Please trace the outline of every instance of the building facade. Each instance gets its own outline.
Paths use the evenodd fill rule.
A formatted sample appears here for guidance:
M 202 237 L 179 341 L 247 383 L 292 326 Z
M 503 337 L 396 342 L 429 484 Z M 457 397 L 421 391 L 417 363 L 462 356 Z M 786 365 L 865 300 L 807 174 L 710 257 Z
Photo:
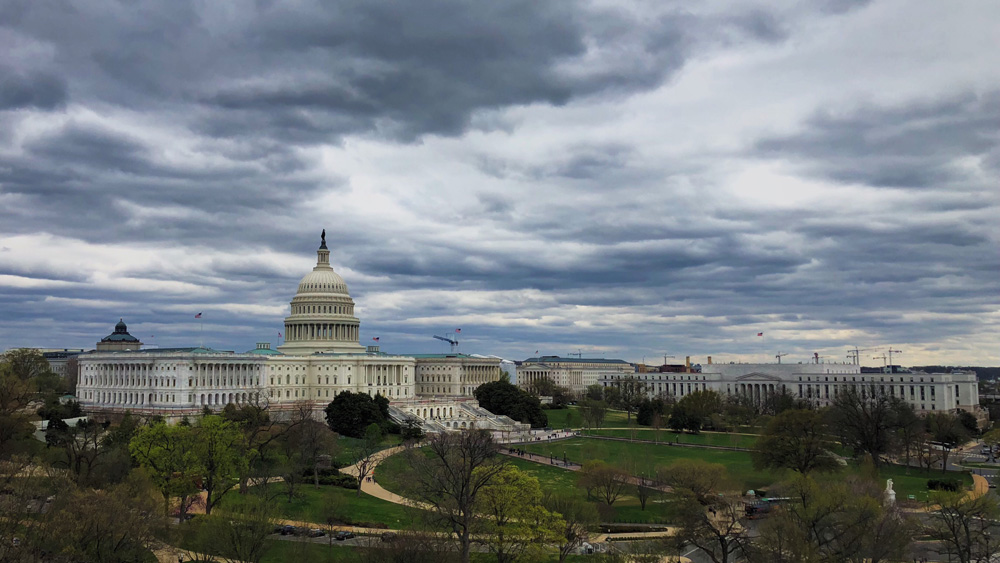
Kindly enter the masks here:
M 931 373 L 911 372 L 883 373 L 862 373 L 861 366 L 844 363 L 760 364 L 709 364 L 701 366 L 701 373 L 652 373 L 616 375 L 601 378 L 601 384 L 605 386 L 618 384 L 622 377 L 634 377 L 644 384 L 650 396 L 663 395 L 680 398 L 695 391 L 712 390 L 724 395 L 739 395 L 760 399 L 771 393 L 785 392 L 796 398 L 807 400 L 818 406 L 828 406 L 847 386 L 878 386 L 880 390 L 905 401 L 919 412 L 966 410 L 971 412 L 978 410 L 979 401 L 977 376 L 974 372 Z
M 459 354 L 437 355 L 393 355 L 382 353 L 377 346 L 363 347 L 359 342 L 359 321 L 354 315 L 354 303 L 342 278 L 331 268 L 324 234 L 317 256 L 317 266 L 301 280 L 285 321 L 286 342 L 275 350 L 266 342 L 242 353 L 202 348 L 151 349 L 127 348 L 100 349 L 80 356 L 77 395 L 88 412 L 133 412 L 177 417 L 195 415 L 207 407 L 216 411 L 228 404 L 261 403 L 278 414 L 307 406 L 317 415 L 342 391 L 385 396 L 399 416 L 412 416 L 427 421 L 432 430 L 463 428 L 478 420 L 482 426 L 491 427 L 513 421 L 479 420 L 478 404 L 471 398 L 477 386 L 500 378 L 500 358 Z M 122 320 L 112 336 L 128 333 Z M 119 335 L 116 341 L 134 343 Z
M 560 386 L 568 388 L 572 391 L 578 393 L 582 392 L 590 385 L 598 384 L 603 376 L 611 377 L 622 374 L 634 373 L 633 365 L 622 360 L 597 358 L 580 358 L 552 356 L 541 356 L 524 360 L 517 369 L 517 385 L 525 389 L 530 388 L 532 384 L 542 379 L 547 379 Z

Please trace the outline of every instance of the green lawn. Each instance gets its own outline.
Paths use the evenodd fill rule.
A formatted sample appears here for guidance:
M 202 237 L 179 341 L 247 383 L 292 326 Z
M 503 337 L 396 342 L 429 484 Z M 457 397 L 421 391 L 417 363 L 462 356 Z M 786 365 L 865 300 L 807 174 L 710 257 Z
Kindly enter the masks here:
M 511 464 L 538 479 L 544 492 L 566 492 L 585 498 L 586 492 L 576 487 L 576 473 L 568 470 L 536 463 L 512 457 L 505 457 Z M 642 510 L 638 499 L 628 490 L 613 505 L 614 510 L 609 515 L 607 521 L 653 523 L 667 523 L 670 517 L 669 506 L 660 500 L 648 502 L 646 510 Z M 408 466 L 403 455 L 395 455 L 382 462 L 376 469 L 376 479 L 386 489 L 398 493 L 402 491 L 402 486 Z
M 315 488 L 310 484 L 303 484 L 299 488 L 292 502 L 288 502 L 286 495 L 277 496 L 271 502 L 278 512 L 280 518 L 312 522 L 323 524 L 330 509 L 338 519 L 347 524 L 363 526 L 367 523 L 382 524 L 393 529 L 407 528 L 415 521 L 412 509 L 362 493 L 359 497 L 351 490 L 335 486 L 322 486 Z M 240 496 L 231 492 L 222 503 L 223 511 L 228 503 L 239 502 Z M 285 490 L 281 484 L 269 484 L 271 494 Z
M 924 495 L 927 491 L 927 479 L 957 479 L 967 488 L 971 488 L 973 484 L 972 475 L 967 472 L 948 471 L 946 474 L 938 470 L 927 472 L 911 466 L 908 474 L 906 466 L 896 465 L 890 465 L 880 468 L 880 479 L 892 478 L 894 482 L 893 487 L 897 494 L 897 499 L 901 500 L 906 499 L 908 495 L 914 495 L 917 500 L 924 500 Z
M 744 489 L 765 487 L 778 479 L 767 472 L 758 472 L 753 469 L 749 455 L 745 452 L 678 447 L 614 441 L 586 438 L 578 438 L 552 443 L 535 443 L 522 446 L 525 450 L 542 455 L 552 455 L 561 459 L 565 455 L 569 460 L 580 463 L 592 459 L 599 459 L 612 463 L 634 463 L 638 472 L 650 475 L 654 474 L 657 467 L 663 467 L 681 459 L 697 459 L 712 463 L 718 463 L 726 466 L 732 479 Z
M 284 563 L 290 561 L 322 563 L 361 562 L 358 552 L 366 548 L 355 548 L 335 545 L 331 547 L 326 543 L 317 543 L 274 540 L 261 563 Z M 473 552 L 472 561 L 479 563 L 485 563 L 497 560 L 494 554 Z M 586 556 L 570 555 L 566 561 L 580 562 L 591 561 Z M 541 563 L 557 562 L 558 558 L 554 553 L 551 557 Z
M 354 457 L 354 448 L 362 440 L 345 436 L 340 436 L 338 440 L 339 450 L 332 460 L 341 467 L 351 465 L 357 460 Z M 401 437 L 397 434 L 388 434 L 383 440 L 381 447 L 383 449 L 395 446 L 401 443 Z
M 579 407 L 571 406 L 564 409 L 543 410 L 548 418 L 548 426 L 555 429 L 572 428 L 579 428 L 583 426 L 582 417 Z M 609 410 L 608 409 L 603 426 L 609 427 L 624 426 L 628 426 L 627 415 L 625 411 Z M 633 423 L 635 419 L 635 412 L 632 416 Z
M 633 438 L 638 440 L 655 441 L 666 443 L 675 443 L 732 447 L 748 449 L 752 447 L 758 437 L 754 435 L 708 432 L 696 434 L 678 433 L 662 429 L 658 431 L 644 427 L 640 427 L 633 429 L 610 429 L 584 430 L 585 435 L 603 436 L 623 438 Z
M 581 438 L 557 442 L 526 444 L 522 448 L 534 453 L 562 458 L 564 454 L 570 461 L 581 462 L 591 459 L 600 459 L 610 462 L 624 463 L 629 460 L 636 464 L 639 472 L 651 474 L 658 467 L 667 466 L 680 459 L 694 459 L 725 465 L 730 476 L 743 491 L 767 487 L 782 480 L 782 472 L 758 471 L 754 469 L 748 452 L 703 449 Z M 886 466 L 881 469 L 881 479 L 894 478 L 894 488 L 901 497 L 920 494 L 925 491 L 927 479 L 944 477 L 958 479 L 968 486 L 972 484 L 971 476 L 966 472 L 949 472 L 945 474 L 937 470 L 928 474 L 911 467 L 909 476 L 903 466 Z M 858 472 L 857 468 L 852 465 L 845 468 L 846 472 Z

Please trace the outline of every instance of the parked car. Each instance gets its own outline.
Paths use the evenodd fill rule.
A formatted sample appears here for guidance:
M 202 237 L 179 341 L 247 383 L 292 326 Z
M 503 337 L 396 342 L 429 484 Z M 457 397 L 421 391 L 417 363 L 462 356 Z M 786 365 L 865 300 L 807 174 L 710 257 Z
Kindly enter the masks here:
M 325 532 L 319 529 L 310 529 L 308 532 L 308 536 L 313 538 L 317 537 L 321 537 L 325 535 Z
M 397 534 L 393 532 L 385 532 L 381 534 L 381 541 L 386 542 L 391 542 L 397 540 Z
M 296 527 L 291 525 L 286 525 L 281 527 L 281 535 L 296 535 L 297 531 Z
M 354 533 L 349 531 L 340 531 L 336 534 L 334 539 L 338 541 L 342 541 L 356 537 Z

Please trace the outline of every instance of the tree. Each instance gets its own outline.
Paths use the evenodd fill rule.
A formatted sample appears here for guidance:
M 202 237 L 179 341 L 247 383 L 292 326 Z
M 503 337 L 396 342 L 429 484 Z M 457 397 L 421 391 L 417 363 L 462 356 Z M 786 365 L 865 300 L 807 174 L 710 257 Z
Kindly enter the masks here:
M 1000 525 L 996 522 L 1000 515 L 1000 507 L 993 495 L 984 495 L 974 498 L 969 497 L 962 493 L 937 493 L 933 494 L 932 501 L 941 508 L 933 514 L 930 535 L 944 546 L 943 552 L 955 557 L 961 563 L 987 563 L 995 560 L 994 555 L 1000 548 Z
M 459 433 L 441 433 L 431 438 L 426 450 L 411 450 L 406 453 L 412 469 L 410 476 L 405 486 L 407 495 L 430 506 L 429 515 L 437 522 L 446 526 L 457 537 L 460 548 L 460 562 L 469 563 L 472 538 L 476 516 L 476 503 L 480 492 L 504 469 L 505 461 L 496 453 L 496 447 L 489 432 L 474 429 Z
M 602 401 L 604 398 L 604 387 L 601 385 L 596 383 L 590 385 L 586 387 L 584 394 L 584 399 L 589 399 L 595 401 Z
M 746 514 L 743 501 L 738 495 L 718 494 L 711 498 L 706 506 L 700 503 L 692 493 L 676 488 L 672 495 L 676 508 L 677 529 L 673 539 L 677 546 L 694 546 L 716 563 L 727 563 L 735 560 L 744 549 L 749 540 L 749 529 L 746 525 Z
M 877 468 L 881 464 L 882 457 L 893 451 L 898 443 L 896 439 L 900 418 L 899 413 L 905 410 L 904 403 L 901 399 L 890 395 L 881 387 L 874 384 L 845 387 L 836 396 L 829 410 L 831 424 L 841 435 L 842 442 L 857 454 L 869 454 Z
M 111 563 L 128 563 L 145 560 L 158 532 L 165 524 L 155 487 L 141 472 L 135 472 L 125 482 L 103 491 L 83 489 L 65 491 L 57 497 L 49 513 L 52 519 L 48 522 L 46 547 L 56 550 L 67 561 L 97 561 Z
M 541 408 L 540 400 L 526 391 L 504 381 L 495 381 L 480 385 L 474 392 L 475 396 L 481 407 L 495 414 L 507 416 L 514 420 L 528 423 L 534 428 L 541 428 L 547 426 L 548 422 L 547 416 Z
M 603 424 L 607 411 L 607 405 L 604 401 L 587 398 L 581 401 L 580 410 L 584 426 L 591 428 L 600 428 Z
M 743 550 L 749 533 L 745 522 L 746 514 L 742 500 L 738 495 L 723 494 L 728 488 L 728 476 L 724 466 L 693 460 L 683 460 L 672 465 L 661 475 L 671 487 L 670 497 L 677 510 L 676 515 L 678 526 L 673 542 L 678 546 L 690 545 L 698 548 L 715 563 L 726 563 L 734 558 L 736 554 Z
M 325 409 L 327 423 L 332 430 L 339 434 L 356 438 L 361 438 L 370 424 L 382 425 L 386 422 L 387 402 L 380 402 L 379 398 L 386 400 L 380 396 L 374 398 L 365 393 L 355 393 L 348 391 L 343 391 L 337 395 L 331 403 Z
M 957 417 L 959 421 L 964 428 L 967 435 L 970 436 L 979 436 L 980 431 L 976 417 L 969 412 L 964 410 L 958 410 Z
M 11 351 L 0 357 L 0 455 L 6 454 L 15 443 L 29 438 L 34 429 L 23 410 L 31 400 L 35 392 L 35 385 L 29 378 L 23 377 L 21 371 L 16 370 L 8 357 L 15 351 Z
M 849 477 L 840 481 L 817 483 L 810 475 L 796 475 L 793 480 L 782 487 L 780 493 L 790 500 L 775 508 L 768 519 L 760 526 L 760 535 L 750 557 L 751 561 L 798 562 L 818 562 L 833 561 L 878 563 L 903 560 L 915 531 L 910 522 L 892 505 L 884 505 L 883 488 L 872 479 Z
M 707 423 L 713 413 L 721 412 L 722 406 L 721 396 L 713 390 L 702 390 L 690 393 L 681 398 L 672 410 L 669 423 L 670 427 L 676 431 L 689 430 L 695 433 L 699 432 Z
M 380 445 L 383 437 L 381 428 L 377 423 L 372 423 L 366 430 L 365 434 L 361 441 L 357 443 L 353 450 L 353 455 L 358 472 L 358 486 L 355 494 L 360 498 L 362 484 L 368 475 L 380 460 L 379 453 L 382 450 Z
M 948 459 L 951 450 L 968 439 L 965 427 L 961 423 L 957 416 L 947 413 L 929 413 L 925 419 L 928 431 L 932 437 L 939 445 L 943 447 L 943 458 L 942 471 L 947 471 Z
M 130 469 L 130 462 L 127 458 L 127 446 L 123 447 L 121 443 L 108 439 L 108 432 L 102 424 L 88 420 L 79 420 L 71 427 L 61 420 L 55 419 L 50 421 L 46 434 L 46 441 L 53 449 L 53 467 L 68 469 L 77 486 L 96 486 L 105 481 L 117 482 L 124 478 Z
M 145 469 L 151 480 L 163 496 L 164 506 L 168 507 L 171 498 L 179 498 L 179 516 L 183 520 L 187 510 L 190 496 L 197 492 L 196 482 L 202 471 L 196 451 L 195 437 L 191 427 L 171 426 L 161 422 L 140 429 L 130 442 L 129 451 L 138 464 Z
M 611 506 L 623 494 L 629 483 L 629 474 L 622 469 L 608 464 L 602 460 L 590 460 L 585 462 L 578 473 L 577 482 L 579 486 L 587 490 L 589 496 L 592 492 L 596 492 L 598 496 L 606 505 Z
M 588 528 L 599 522 L 598 512 L 593 504 L 581 500 L 577 495 L 566 492 L 562 492 L 545 496 L 542 505 L 551 512 L 558 514 L 562 517 L 564 524 L 558 544 L 559 544 L 559 562 L 563 562 L 573 550 L 577 548 L 589 538 Z
M 476 503 L 476 510 L 482 517 L 477 528 L 478 534 L 482 535 L 489 550 L 496 555 L 498 563 L 511 563 L 524 559 L 535 561 L 542 559 L 546 551 L 545 546 L 560 541 L 565 522 L 542 506 L 542 491 L 537 479 L 507 464 L 492 476 L 489 481 L 481 490 Z M 490 471 L 487 467 L 479 471 Z
M 425 434 L 417 420 L 413 418 L 407 418 L 402 427 L 400 434 L 404 444 L 408 444 L 412 445 L 421 441 L 425 438 Z
M 834 455 L 827 450 L 828 439 L 825 433 L 825 425 L 820 414 L 814 411 L 793 409 L 784 411 L 770 420 L 762 436 L 757 440 L 751 453 L 754 465 L 757 470 L 772 468 L 778 469 L 785 468 L 804 474 L 814 471 L 835 471 L 841 466 Z
M 274 516 L 273 509 L 265 500 L 255 496 L 246 496 L 227 510 L 226 515 L 207 518 L 201 525 L 198 535 L 199 552 L 216 555 L 226 563 L 260 563 L 269 548 L 268 536 L 273 533 L 277 521 Z
M 924 421 L 909 404 L 905 402 L 897 405 L 896 414 L 896 421 L 898 444 L 904 454 L 904 462 L 908 473 L 912 455 L 916 449 L 922 436 L 924 427 Z
M 331 431 L 328 426 L 313 419 L 311 407 L 308 403 L 303 402 L 296 405 L 292 416 L 294 424 L 289 432 L 288 438 L 298 450 L 303 465 L 312 471 L 314 488 L 319 488 L 319 466 L 322 458 L 334 456 L 339 446 L 337 434 Z
M 261 393 L 256 392 L 251 394 L 249 402 L 238 406 L 228 403 L 221 413 L 222 417 L 236 424 L 244 436 L 240 448 L 243 456 L 246 460 L 246 464 L 242 466 L 243 472 L 239 478 L 239 494 L 247 494 L 251 478 L 256 478 L 263 486 L 267 486 L 267 478 L 274 474 L 281 457 L 276 447 L 283 441 L 286 433 L 292 431 L 299 420 L 294 419 L 287 424 L 282 424 L 270 418 Z
M 638 407 L 641 401 L 646 398 L 647 390 L 645 383 L 634 376 L 630 376 L 615 380 L 615 387 L 618 391 L 618 397 L 617 406 L 627 412 L 628 421 L 631 421 L 631 415 Z
M 206 513 L 211 514 L 212 510 L 221 500 L 239 481 L 240 475 L 244 473 L 247 460 L 241 454 L 240 447 L 244 436 L 235 424 L 217 415 L 203 416 L 194 432 L 195 447 L 193 452 L 198 466 L 201 470 L 200 475 L 203 489 L 207 492 L 206 505 Z
M 662 397 L 657 397 L 652 399 L 644 398 L 638 404 L 636 420 L 639 425 L 648 426 L 652 426 L 655 417 L 662 417 L 668 410 L 668 406 Z

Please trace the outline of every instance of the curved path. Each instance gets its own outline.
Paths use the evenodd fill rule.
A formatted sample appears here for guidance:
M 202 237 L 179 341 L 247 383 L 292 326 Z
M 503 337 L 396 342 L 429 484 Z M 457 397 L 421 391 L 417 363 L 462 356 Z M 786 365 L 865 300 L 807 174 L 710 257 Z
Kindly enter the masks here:
M 427 509 L 431 509 L 431 506 L 399 495 L 385 489 L 374 480 L 369 481 L 363 478 L 361 480 L 361 491 L 372 496 L 397 504 L 419 508 Z M 405 446 L 397 446 L 395 447 L 386 449 L 375 454 L 375 461 L 369 470 L 369 475 L 374 475 L 374 470 L 383 460 L 404 450 Z M 359 476 L 359 468 L 357 464 L 339 469 L 341 472 L 357 477 Z

